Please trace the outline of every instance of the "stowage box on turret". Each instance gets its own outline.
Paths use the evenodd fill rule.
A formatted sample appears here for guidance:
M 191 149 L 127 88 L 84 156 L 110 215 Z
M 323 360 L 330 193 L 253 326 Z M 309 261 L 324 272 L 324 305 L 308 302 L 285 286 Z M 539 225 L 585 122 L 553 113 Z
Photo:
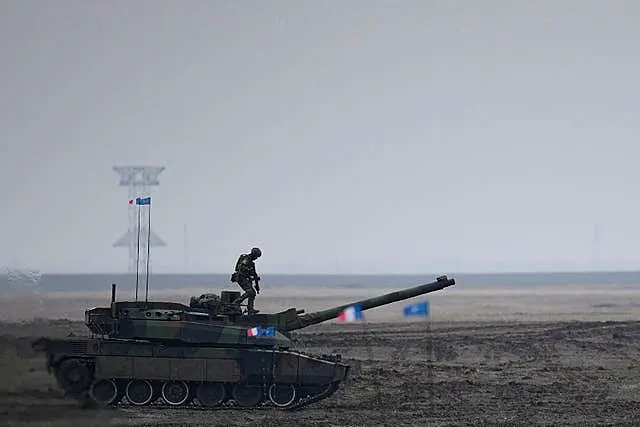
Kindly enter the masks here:
M 345 307 L 358 304 L 365 310 L 439 290 L 455 284 L 454 280 L 442 275 L 434 282 L 309 314 L 293 308 L 278 313 L 245 315 L 241 306 L 233 304 L 239 293 L 231 291 L 191 298 L 189 306 L 173 302 L 116 301 L 114 284 L 110 306 L 90 309 L 85 312 L 85 322 L 93 337 L 58 339 L 41 338 L 32 343 L 35 349 L 45 352 L 48 371 L 54 375 L 59 386 L 70 395 L 105 405 L 150 405 L 222 407 L 232 406 L 244 408 L 261 407 L 298 408 L 331 396 L 348 376 L 349 366 L 342 362 L 340 355 L 310 355 L 292 349 L 288 332 L 336 318 Z

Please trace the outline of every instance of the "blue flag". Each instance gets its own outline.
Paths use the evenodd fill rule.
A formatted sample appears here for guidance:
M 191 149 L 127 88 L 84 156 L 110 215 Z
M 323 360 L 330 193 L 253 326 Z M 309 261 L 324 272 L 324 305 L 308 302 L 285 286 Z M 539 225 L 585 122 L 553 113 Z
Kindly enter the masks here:
M 403 316 L 420 316 L 425 317 L 429 315 L 429 306 L 428 301 L 423 301 L 412 304 L 406 305 L 403 310 Z
M 151 203 L 151 197 L 143 198 L 141 198 L 137 197 L 139 198 L 129 200 L 129 205 L 133 205 L 134 203 L 137 205 L 150 205 Z

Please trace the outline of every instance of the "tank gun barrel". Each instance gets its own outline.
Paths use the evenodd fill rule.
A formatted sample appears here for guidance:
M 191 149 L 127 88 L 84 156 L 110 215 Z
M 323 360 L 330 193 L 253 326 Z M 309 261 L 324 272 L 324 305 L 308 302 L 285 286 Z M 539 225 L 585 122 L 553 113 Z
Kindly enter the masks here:
M 367 299 L 312 313 L 305 314 L 297 317 L 296 320 L 290 323 L 286 326 L 286 330 L 295 330 L 323 322 L 337 317 L 341 311 L 350 306 L 355 305 L 360 305 L 362 310 L 366 310 L 393 303 L 399 301 L 409 299 L 413 297 L 437 291 L 455 284 L 455 280 L 451 279 L 446 276 L 439 276 L 436 281 L 406 289 Z

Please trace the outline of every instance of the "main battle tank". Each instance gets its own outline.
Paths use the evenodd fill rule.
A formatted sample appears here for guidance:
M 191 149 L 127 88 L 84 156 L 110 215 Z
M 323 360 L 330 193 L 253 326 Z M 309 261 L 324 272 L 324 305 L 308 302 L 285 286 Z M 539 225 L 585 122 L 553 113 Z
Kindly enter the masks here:
M 455 280 L 442 276 L 433 282 L 309 314 L 294 308 L 271 314 L 244 314 L 241 305 L 232 303 L 241 293 L 228 290 L 191 299 L 189 306 L 177 302 L 145 301 L 116 301 L 116 288 L 113 284 L 110 307 L 98 307 L 85 311 L 85 324 L 92 333 L 91 337 L 69 337 L 64 339 L 38 338 L 32 345 L 34 349 L 45 352 L 48 371 L 55 376 L 58 384 L 66 393 L 82 400 L 105 405 L 157 405 L 175 407 L 190 405 L 209 408 L 234 406 L 243 408 L 268 407 L 295 409 L 329 397 L 348 376 L 349 366 L 341 361 L 341 355 L 311 355 L 292 349 L 290 332 L 336 318 L 343 309 L 356 304 L 365 310 L 436 291 L 455 284 Z

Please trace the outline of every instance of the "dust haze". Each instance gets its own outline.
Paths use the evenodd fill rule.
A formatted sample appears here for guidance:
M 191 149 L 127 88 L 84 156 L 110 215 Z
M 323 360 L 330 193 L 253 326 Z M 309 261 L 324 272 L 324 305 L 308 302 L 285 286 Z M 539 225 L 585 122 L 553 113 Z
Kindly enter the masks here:
M 111 166 L 137 164 L 166 166 L 153 192 L 153 228 L 169 246 L 152 251 L 153 272 L 227 272 L 239 253 L 259 245 L 265 252 L 260 264 L 263 273 L 399 273 L 635 269 L 640 263 L 638 252 L 640 204 L 637 194 L 640 129 L 636 118 L 640 100 L 639 9 L 637 2 L 559 1 L 518 2 L 491 0 L 480 3 L 423 0 L 323 2 L 278 0 L 261 2 L 191 0 L 189 5 L 163 0 L 93 2 L 62 0 L 51 3 L 4 0 L 0 17 L 0 194 L 4 195 L 0 230 L 0 265 L 35 268 L 45 272 L 121 272 L 126 270 L 128 253 L 110 246 L 127 229 L 127 189 L 120 186 Z M 184 225 L 188 225 L 188 252 L 184 247 Z
M 401 322 L 406 320 L 401 313 L 404 304 L 425 299 L 430 301 L 432 319 L 440 321 L 487 320 L 495 321 L 504 320 L 583 320 L 587 321 L 604 320 L 640 320 L 640 294 L 637 289 L 612 285 L 604 287 L 595 285 L 553 285 L 529 287 L 518 286 L 498 288 L 465 288 L 463 284 L 458 284 L 443 291 L 366 311 L 367 322 Z M 84 320 L 84 309 L 100 306 L 108 306 L 110 302 L 110 292 L 79 292 L 17 293 L 0 297 L 0 321 L 25 321 L 41 318 Z M 277 312 L 293 307 L 311 312 L 333 307 L 398 290 L 390 287 L 360 288 L 315 287 L 301 290 L 295 287 L 276 287 L 263 292 L 257 296 L 256 307 L 264 312 Z M 181 302 L 188 305 L 191 297 L 211 292 L 211 288 L 201 288 L 150 290 L 150 299 Z M 117 299 L 134 300 L 134 294 L 130 291 L 117 293 Z

